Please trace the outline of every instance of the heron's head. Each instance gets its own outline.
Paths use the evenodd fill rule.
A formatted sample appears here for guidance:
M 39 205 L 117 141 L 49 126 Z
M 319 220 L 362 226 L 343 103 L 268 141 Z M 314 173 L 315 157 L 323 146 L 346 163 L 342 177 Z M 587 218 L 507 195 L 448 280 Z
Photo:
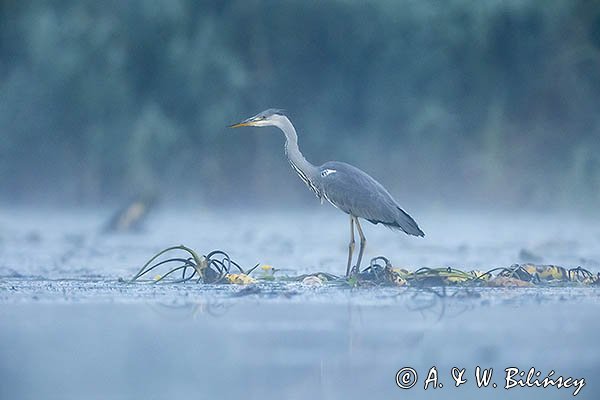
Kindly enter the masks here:
M 284 110 L 278 109 L 268 109 L 256 115 L 246 119 L 239 123 L 231 125 L 230 128 L 235 128 L 247 126 L 261 127 L 270 126 L 279 126 L 280 122 L 287 118 L 284 114 Z

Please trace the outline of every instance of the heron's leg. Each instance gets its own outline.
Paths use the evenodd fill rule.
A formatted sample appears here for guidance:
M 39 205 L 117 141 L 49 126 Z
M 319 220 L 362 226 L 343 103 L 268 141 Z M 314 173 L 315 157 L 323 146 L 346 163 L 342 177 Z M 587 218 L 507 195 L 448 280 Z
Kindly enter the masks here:
M 360 268 L 361 262 L 365 247 L 366 247 L 366 239 L 363 233 L 361 226 L 357 217 L 355 217 L 355 221 L 359 235 L 360 239 L 360 245 L 358 257 L 356 266 L 357 270 L 357 272 L 360 272 Z
M 348 258 L 347 265 L 346 276 L 349 276 L 352 261 L 352 257 L 355 246 L 354 233 L 354 218 L 351 214 L 350 217 L 350 238 Z

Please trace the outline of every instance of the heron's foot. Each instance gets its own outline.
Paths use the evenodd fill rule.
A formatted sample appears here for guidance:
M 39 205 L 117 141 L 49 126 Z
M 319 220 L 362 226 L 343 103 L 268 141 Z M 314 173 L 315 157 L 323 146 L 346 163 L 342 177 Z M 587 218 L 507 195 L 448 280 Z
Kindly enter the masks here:
M 349 274 L 348 277 L 354 277 L 359 275 L 360 271 L 360 267 L 356 265 L 354 265 L 351 269 Z

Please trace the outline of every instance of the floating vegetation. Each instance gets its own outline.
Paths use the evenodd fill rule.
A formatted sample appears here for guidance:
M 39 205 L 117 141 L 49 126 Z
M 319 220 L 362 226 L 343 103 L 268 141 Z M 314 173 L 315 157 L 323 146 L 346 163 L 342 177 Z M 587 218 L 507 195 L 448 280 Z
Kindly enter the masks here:
M 596 274 L 580 267 L 569 269 L 553 265 L 515 264 L 509 267 L 494 268 L 485 272 L 480 270 L 464 271 L 452 267 L 432 268 L 420 268 L 414 271 L 393 267 L 388 258 L 380 256 L 373 258 L 365 269 L 349 277 L 345 277 L 323 272 L 295 276 L 281 273 L 283 271 L 270 266 L 257 264 L 246 271 L 225 252 L 217 250 L 201 256 L 188 247 L 181 245 L 167 248 L 156 254 L 131 278 L 130 282 L 167 283 L 181 283 L 190 281 L 208 284 L 231 284 L 248 285 L 262 282 L 266 283 L 275 281 L 288 282 L 298 282 L 306 286 L 317 287 L 327 285 L 336 285 L 353 287 L 394 286 L 428 287 L 445 286 L 531 287 L 538 286 L 600 285 L 600 273 Z
M 200 256 L 193 250 L 183 245 L 179 245 L 162 250 L 145 263 L 139 271 L 132 277 L 131 282 L 146 280 L 154 273 L 151 281 L 155 283 L 166 281 L 170 283 L 180 283 L 193 280 L 197 283 L 215 284 L 220 283 L 231 283 L 244 284 L 253 283 L 254 279 L 248 276 L 258 265 L 247 272 L 238 264 L 232 260 L 227 253 L 219 250 L 213 251 L 207 255 Z M 166 253 L 184 253 L 180 256 L 162 259 Z M 168 269 L 164 274 L 158 274 L 162 269 Z M 237 273 L 232 272 L 237 269 Z

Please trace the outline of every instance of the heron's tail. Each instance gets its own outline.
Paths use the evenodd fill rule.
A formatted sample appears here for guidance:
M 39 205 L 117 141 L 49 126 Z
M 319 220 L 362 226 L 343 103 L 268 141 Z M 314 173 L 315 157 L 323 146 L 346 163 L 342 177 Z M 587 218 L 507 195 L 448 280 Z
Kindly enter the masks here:
M 419 236 L 424 238 L 425 234 L 420 228 L 415 220 L 403 210 L 398 206 L 398 217 L 396 221 L 397 226 L 406 233 L 410 235 Z
M 381 221 L 377 221 L 371 220 L 369 221 L 375 224 L 380 223 L 392 229 L 397 229 L 402 231 L 407 234 L 415 236 L 424 237 L 425 233 L 421 230 L 415 220 L 403 210 L 399 207 L 395 207 L 397 208 L 396 217 L 393 222 Z

